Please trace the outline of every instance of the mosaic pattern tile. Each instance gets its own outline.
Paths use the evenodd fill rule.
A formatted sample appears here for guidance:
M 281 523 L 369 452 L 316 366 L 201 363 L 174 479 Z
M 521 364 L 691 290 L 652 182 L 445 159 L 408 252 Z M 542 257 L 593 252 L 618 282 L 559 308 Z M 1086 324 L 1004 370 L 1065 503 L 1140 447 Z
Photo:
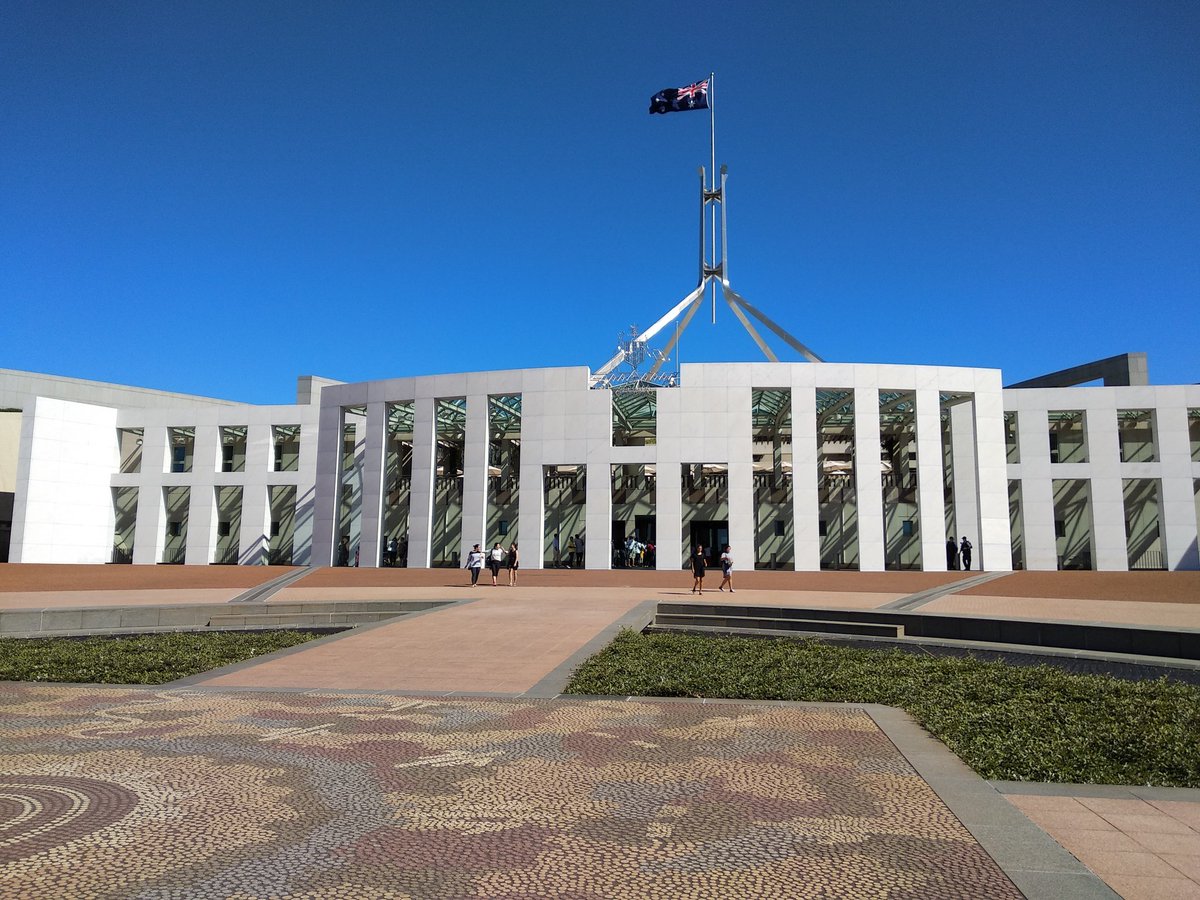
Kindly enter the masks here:
M 1021 895 L 864 712 L 840 707 L 556 700 L 420 699 L 378 694 L 263 693 L 0 684 L 0 898 L 292 900 L 414 898 L 705 898 L 762 897 L 1017 898 Z

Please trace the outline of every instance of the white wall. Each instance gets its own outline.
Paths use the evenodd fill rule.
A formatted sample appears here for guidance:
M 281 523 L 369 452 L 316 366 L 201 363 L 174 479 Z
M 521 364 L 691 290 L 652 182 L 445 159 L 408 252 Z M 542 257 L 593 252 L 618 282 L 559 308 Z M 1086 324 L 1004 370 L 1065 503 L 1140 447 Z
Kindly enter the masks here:
M 29 563 L 105 563 L 111 560 L 114 522 L 114 512 L 110 482 L 119 465 L 115 409 L 47 398 L 35 398 L 24 414 L 19 455 L 23 477 L 15 503 L 11 561 Z

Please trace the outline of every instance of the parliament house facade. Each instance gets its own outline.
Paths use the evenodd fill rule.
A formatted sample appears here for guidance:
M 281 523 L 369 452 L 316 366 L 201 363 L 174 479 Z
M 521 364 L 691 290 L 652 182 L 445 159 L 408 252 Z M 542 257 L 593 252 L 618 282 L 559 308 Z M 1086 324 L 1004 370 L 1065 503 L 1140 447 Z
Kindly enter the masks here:
M 519 544 L 523 569 L 565 565 L 568 541 L 575 539 L 581 564 L 592 570 L 633 563 L 621 550 L 631 537 L 655 550 L 638 561 L 677 571 L 697 545 L 713 557 L 728 543 L 739 569 L 945 571 L 952 562 L 947 542 L 969 539 L 979 569 L 1197 570 L 1197 526 L 1200 510 L 1200 385 L 1150 385 L 1143 354 L 1129 354 L 1004 388 L 998 369 L 835 363 L 684 363 L 668 384 L 603 385 L 585 366 L 430 375 L 351 384 L 301 377 L 296 404 L 264 406 L 0 369 L 0 559 L 29 563 L 236 564 L 332 565 L 344 537 L 358 566 L 460 567 L 471 545 Z

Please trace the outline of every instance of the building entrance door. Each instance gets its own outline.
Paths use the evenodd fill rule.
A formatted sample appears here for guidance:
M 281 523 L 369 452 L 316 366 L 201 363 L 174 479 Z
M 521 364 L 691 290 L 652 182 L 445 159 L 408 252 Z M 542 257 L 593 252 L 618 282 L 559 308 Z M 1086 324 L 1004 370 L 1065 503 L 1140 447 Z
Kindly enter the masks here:
M 724 546 L 728 543 L 728 520 L 695 520 L 690 524 L 691 536 L 689 547 L 689 557 L 694 554 L 697 546 L 703 546 L 705 554 L 706 565 L 713 566 L 719 558 Z

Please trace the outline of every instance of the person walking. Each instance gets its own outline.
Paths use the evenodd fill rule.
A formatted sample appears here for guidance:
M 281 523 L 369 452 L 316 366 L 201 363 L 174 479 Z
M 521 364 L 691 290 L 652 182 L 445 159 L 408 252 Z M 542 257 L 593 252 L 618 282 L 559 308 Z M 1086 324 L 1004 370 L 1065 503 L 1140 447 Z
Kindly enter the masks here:
M 728 585 L 730 593 L 734 592 L 732 581 L 733 565 L 731 550 L 731 546 L 727 544 L 724 548 L 720 558 L 722 567 L 723 579 L 718 589 L 723 592 L 726 585 Z
M 947 566 L 947 571 L 956 571 L 958 568 L 958 548 L 952 535 L 946 542 Z
M 471 577 L 471 588 L 476 587 L 484 562 L 484 554 L 481 550 L 479 544 L 475 544 L 468 555 L 465 567 L 469 570 Z
M 961 538 L 960 550 L 960 554 L 962 562 L 963 570 L 970 571 L 971 567 L 972 553 L 973 546 L 965 535 Z
M 566 567 L 569 569 L 574 567 L 576 554 L 576 544 L 574 536 L 569 536 L 567 542 L 567 563 Z
M 554 533 L 552 541 L 552 549 L 554 565 L 555 568 L 561 568 L 561 558 L 560 537 L 558 532 Z
M 339 544 L 337 552 L 336 565 L 340 567 L 345 567 L 349 566 L 350 558 L 350 539 L 348 535 L 343 535 Z
M 518 546 L 515 542 L 510 545 L 507 556 L 508 585 L 512 586 L 517 585 L 519 564 L 519 557 Z
M 505 558 L 505 554 L 501 544 L 497 541 L 489 552 L 487 562 L 491 575 L 492 583 L 493 587 L 498 585 L 498 575 L 502 564 Z
M 691 558 L 691 565 L 694 582 L 691 593 L 702 594 L 702 585 L 706 570 L 706 566 L 704 550 L 703 546 L 698 545 L 694 553 Z

